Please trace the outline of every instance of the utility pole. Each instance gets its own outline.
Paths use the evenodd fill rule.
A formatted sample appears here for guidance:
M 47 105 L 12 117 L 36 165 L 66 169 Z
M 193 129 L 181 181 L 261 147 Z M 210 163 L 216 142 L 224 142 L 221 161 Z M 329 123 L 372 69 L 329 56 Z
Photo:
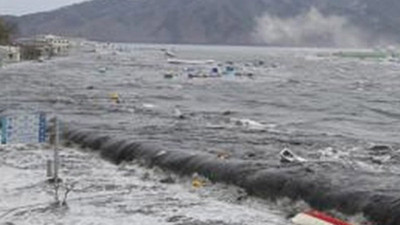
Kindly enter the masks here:
M 58 119 L 56 115 L 54 123 L 54 130 L 55 134 L 54 141 L 54 174 L 53 179 L 54 177 L 54 182 L 57 182 L 58 184 L 59 178 L 58 174 L 59 170 L 59 152 L 58 148 L 59 140 L 59 128 Z

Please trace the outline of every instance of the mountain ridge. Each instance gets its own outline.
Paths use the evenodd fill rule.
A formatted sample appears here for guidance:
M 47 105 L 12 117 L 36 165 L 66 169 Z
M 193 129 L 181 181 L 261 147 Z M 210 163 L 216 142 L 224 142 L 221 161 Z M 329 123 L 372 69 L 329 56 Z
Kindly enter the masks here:
M 273 0 L 253 0 L 249 1 L 237 0 L 94 0 L 72 5 L 48 12 L 32 14 L 13 18 L 18 24 L 21 36 L 29 36 L 44 33 L 86 38 L 97 41 L 187 44 L 269 45 L 298 46 L 312 46 L 315 40 L 320 40 L 317 46 L 327 46 L 354 45 L 359 44 L 366 45 L 396 43 L 400 41 L 400 18 L 396 16 L 400 6 L 400 2 L 393 0 L 384 0 L 379 3 L 373 0 L 338 0 L 334 1 L 324 0 L 283 0 L 278 2 Z M 336 33 L 346 33 L 340 36 Z

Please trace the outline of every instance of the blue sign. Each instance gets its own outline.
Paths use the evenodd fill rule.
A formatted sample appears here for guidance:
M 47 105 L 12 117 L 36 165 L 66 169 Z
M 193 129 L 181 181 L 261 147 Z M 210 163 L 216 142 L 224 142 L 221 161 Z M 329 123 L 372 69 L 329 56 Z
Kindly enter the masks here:
M 0 118 L 0 144 L 6 144 L 6 118 Z
M 46 141 L 46 115 L 43 113 L 38 113 L 34 114 L 28 114 L 16 115 L 0 117 L 0 136 L 1 144 L 13 144 L 36 143 L 42 143 Z

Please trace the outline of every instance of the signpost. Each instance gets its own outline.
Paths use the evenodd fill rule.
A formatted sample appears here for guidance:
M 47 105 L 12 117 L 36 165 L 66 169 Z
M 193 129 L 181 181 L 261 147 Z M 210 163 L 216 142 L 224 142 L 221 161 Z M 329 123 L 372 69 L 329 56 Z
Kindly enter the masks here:
M 54 128 L 55 135 L 54 148 L 54 177 L 53 175 L 54 182 L 59 182 L 58 172 L 59 168 L 59 153 L 58 149 L 59 137 L 59 125 L 57 117 L 55 117 Z
M 44 143 L 46 140 L 46 115 L 43 113 L 37 113 L 33 114 L 12 115 L 0 117 L 0 144 L 17 144 L 40 143 Z
M 47 128 L 46 115 L 45 113 L 34 113 L 30 114 L 25 114 L 9 115 L 0 117 L 0 144 L 29 144 L 42 143 L 46 142 L 46 132 Z M 47 161 L 47 176 L 52 178 L 53 180 L 58 181 L 59 159 L 59 154 L 57 145 L 59 141 L 58 138 L 58 121 L 55 117 L 54 132 L 54 162 L 53 166 L 51 160 Z M 54 174 L 51 172 L 54 171 Z

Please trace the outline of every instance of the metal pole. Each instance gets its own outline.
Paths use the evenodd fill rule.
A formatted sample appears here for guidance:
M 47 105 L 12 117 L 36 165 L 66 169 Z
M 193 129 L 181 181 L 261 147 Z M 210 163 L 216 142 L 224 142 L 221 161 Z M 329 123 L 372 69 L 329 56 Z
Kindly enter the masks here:
M 46 172 L 47 170 L 46 174 L 48 179 L 54 178 L 53 177 L 53 171 L 52 173 L 53 168 L 53 164 L 51 160 L 49 158 L 46 162 L 46 168 L 47 168 Z
M 59 164 L 59 152 L 58 148 L 59 138 L 59 126 L 57 116 L 55 118 L 54 133 L 55 131 L 54 149 L 54 181 L 57 182 L 58 182 L 58 178 Z

